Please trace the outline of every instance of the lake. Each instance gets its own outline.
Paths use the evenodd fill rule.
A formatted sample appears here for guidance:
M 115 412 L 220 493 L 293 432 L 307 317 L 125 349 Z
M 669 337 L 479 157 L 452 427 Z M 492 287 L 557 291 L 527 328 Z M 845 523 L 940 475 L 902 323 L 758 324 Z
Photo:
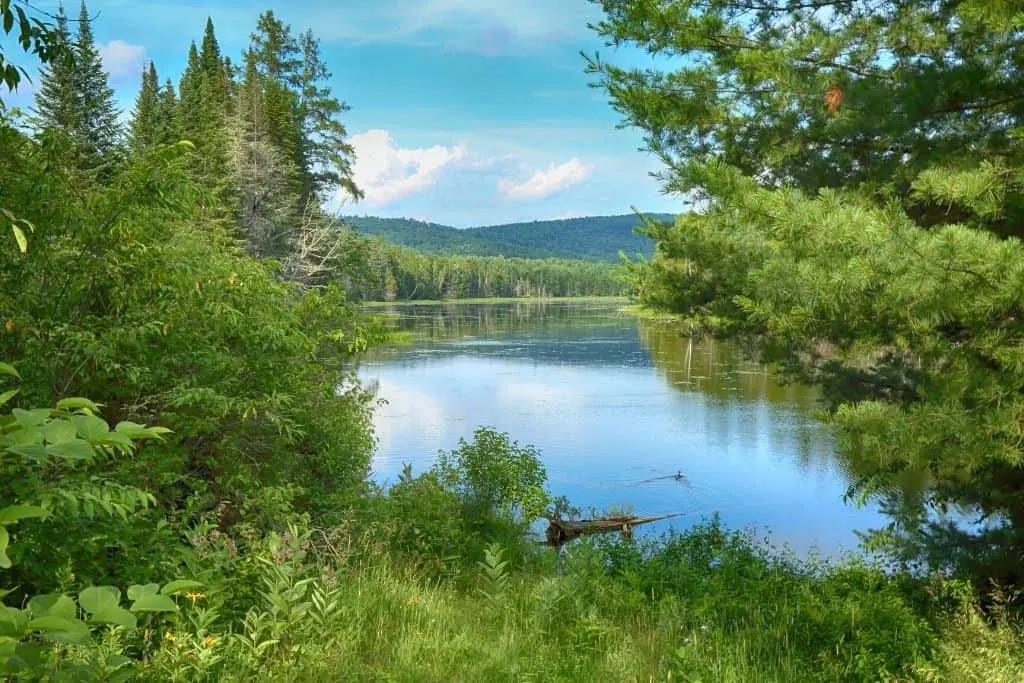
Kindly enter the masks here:
M 736 347 L 712 339 L 694 343 L 670 327 L 620 313 L 622 302 L 597 301 L 534 303 L 396 305 L 374 310 L 393 317 L 400 329 L 413 334 L 414 342 L 377 350 L 360 362 L 360 377 L 388 403 L 377 408 L 374 421 L 380 445 L 372 464 L 376 481 L 393 483 L 406 462 L 418 473 L 432 465 L 439 449 L 452 449 L 478 426 L 491 426 L 541 450 L 552 494 L 563 495 L 582 510 L 629 507 L 637 515 L 683 514 L 679 518 L 641 528 L 655 532 L 688 526 L 717 512 L 729 528 L 748 528 L 802 555 L 812 548 L 828 555 L 857 548 L 855 531 L 880 526 L 886 520 L 875 508 L 857 508 L 842 501 L 851 477 L 837 457 L 826 429 L 813 416 L 817 393 L 805 387 L 777 384 L 768 368 L 746 358 Z

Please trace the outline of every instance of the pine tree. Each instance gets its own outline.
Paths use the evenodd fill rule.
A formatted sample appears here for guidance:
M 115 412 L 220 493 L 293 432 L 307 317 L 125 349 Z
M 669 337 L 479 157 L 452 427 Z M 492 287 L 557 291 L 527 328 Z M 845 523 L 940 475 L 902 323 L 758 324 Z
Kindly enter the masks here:
M 161 142 L 160 101 L 160 93 L 157 72 L 154 62 L 150 61 L 149 65 L 143 72 L 140 91 L 137 97 L 130 126 L 129 144 L 133 153 L 142 154 Z
M 338 117 L 350 108 L 332 96 L 330 87 L 322 85 L 332 77 L 320 55 L 320 44 L 310 30 L 299 36 L 299 47 L 302 57 L 301 66 L 292 78 L 299 95 L 297 110 L 302 146 L 299 152 L 299 163 L 304 172 L 303 194 L 326 198 L 339 188 L 354 200 L 363 196 L 354 181 L 352 167 L 355 151 L 346 140 L 347 131 Z
M 156 141 L 161 144 L 167 144 L 178 142 L 181 138 L 180 131 L 177 124 L 177 117 L 178 101 L 174 86 L 171 80 L 167 79 L 159 94 L 155 119 Z
M 1022 232 L 1024 224 L 1024 60 L 1019 37 L 1024 24 L 1015 2 L 910 0 L 848 3 L 753 0 L 707 3 L 601 0 L 608 17 L 597 28 L 609 40 L 677 58 L 675 71 L 629 70 L 594 61 L 617 110 L 646 132 L 649 147 L 667 161 L 666 190 L 700 193 L 703 209 L 669 224 L 647 221 L 647 233 L 659 242 L 651 263 L 634 268 L 642 301 L 681 312 L 694 334 L 739 335 L 758 343 L 765 361 L 778 361 L 790 378 L 820 386 L 841 459 L 853 478 L 851 494 L 881 503 L 893 524 L 867 538 L 904 567 L 970 575 L 985 592 L 993 585 L 1024 586 L 1024 290 L 1024 245 L 994 233 Z
M 76 66 L 73 58 L 61 58 L 50 63 L 44 67 L 39 89 L 35 97 L 35 121 L 38 128 L 64 131 L 69 134 L 76 128 L 78 111 L 77 98 Z M 57 41 L 63 49 L 68 51 L 69 57 L 73 57 L 67 18 L 63 5 L 60 5 L 57 12 L 55 34 Z
M 769 186 L 788 184 L 805 189 L 862 187 L 877 194 L 899 199 L 921 225 L 944 220 L 946 207 L 914 201 L 911 183 L 923 169 L 936 165 L 956 167 L 1018 146 L 1013 131 L 1024 123 L 1024 56 L 1018 33 L 1020 18 L 1008 20 L 1009 30 L 991 31 L 991 17 L 1020 3 L 977 0 L 930 2 L 923 0 L 842 1 L 734 0 L 727 2 L 636 2 L 632 0 L 601 0 L 607 18 L 596 26 L 600 35 L 613 44 L 632 44 L 677 64 L 672 70 L 624 69 L 592 58 L 590 70 L 607 86 L 626 122 L 646 131 L 648 146 L 672 168 L 671 190 L 701 194 L 704 190 L 700 172 L 687 173 L 686 166 L 712 160 L 728 163 Z M 1024 204 L 1005 216 L 990 217 L 989 228 L 1001 233 L 1024 234 Z
M 117 111 L 114 104 L 114 94 L 93 37 L 88 11 L 84 0 L 81 5 L 77 39 L 75 45 L 76 64 L 74 69 L 78 100 L 78 109 L 72 135 L 75 141 L 80 166 L 85 169 L 93 169 L 111 162 L 120 145 L 120 130 Z

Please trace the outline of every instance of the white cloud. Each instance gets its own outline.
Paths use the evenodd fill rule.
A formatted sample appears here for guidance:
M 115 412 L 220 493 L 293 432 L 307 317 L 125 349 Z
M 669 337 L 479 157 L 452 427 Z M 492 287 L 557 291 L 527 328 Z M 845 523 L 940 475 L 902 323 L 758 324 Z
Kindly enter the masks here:
M 582 182 L 590 176 L 594 169 L 594 165 L 584 164 L 579 158 L 575 157 L 559 165 L 553 163 L 546 169 L 537 171 L 525 180 L 519 181 L 509 178 L 501 178 L 498 182 L 498 190 L 504 198 L 511 200 L 542 199 Z
M 117 80 L 132 77 L 138 78 L 146 62 L 147 52 L 144 46 L 132 44 L 121 40 L 113 40 L 100 46 L 99 50 L 103 65 L 113 80 Z
M 445 168 L 466 157 L 467 149 L 460 145 L 449 147 L 438 145 L 426 148 L 402 148 L 397 146 L 393 137 L 387 130 L 374 129 L 352 136 L 350 141 L 356 152 L 354 175 L 356 183 L 365 192 L 365 202 L 374 205 L 385 205 L 396 200 L 421 191 L 437 182 L 439 176 Z

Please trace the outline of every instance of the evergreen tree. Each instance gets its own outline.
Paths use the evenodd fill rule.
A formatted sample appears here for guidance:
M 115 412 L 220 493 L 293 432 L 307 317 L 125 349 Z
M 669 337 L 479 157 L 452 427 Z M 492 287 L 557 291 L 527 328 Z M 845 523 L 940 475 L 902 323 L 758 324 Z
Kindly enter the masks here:
M 607 16 L 596 28 L 611 44 L 633 44 L 679 64 L 673 71 L 623 69 L 591 59 L 591 72 L 599 74 L 627 122 L 646 131 L 648 146 L 672 168 L 670 190 L 704 193 L 701 173 L 686 167 L 715 159 L 729 164 L 769 186 L 788 184 L 812 191 L 824 187 L 862 187 L 881 197 L 897 197 L 922 226 L 945 218 L 945 207 L 914 201 L 911 186 L 918 173 L 932 165 L 960 166 L 986 155 L 998 155 L 1019 145 L 1013 134 L 1024 116 L 1024 49 L 1015 30 L 992 33 L 990 19 L 997 8 L 1020 5 L 987 0 L 795 2 L 787 0 L 732 0 L 724 2 L 601 0 Z M 989 228 L 1006 233 L 1022 232 L 1023 202 L 1006 216 L 991 217 Z
M 1024 586 L 1024 332 L 1024 246 L 992 232 L 1021 232 L 1024 156 L 1019 141 L 1024 133 L 1024 19 L 1013 2 L 915 0 L 854 2 L 635 2 L 603 0 L 607 16 L 597 29 L 613 43 L 631 43 L 676 60 L 676 71 L 628 70 L 594 61 L 617 110 L 646 132 L 649 146 L 667 162 L 666 189 L 702 194 L 704 210 L 666 223 L 648 221 L 647 232 L 659 241 L 652 263 L 633 267 L 641 300 L 683 313 L 693 333 L 740 334 L 758 342 L 766 361 L 777 360 L 796 379 L 821 386 L 841 455 L 855 479 L 850 494 L 880 499 L 893 524 L 868 537 L 874 547 L 888 549 L 901 564 L 967 573 L 986 591 L 995 583 Z M 923 490 L 901 486 L 909 477 L 927 482 Z
M 78 111 L 77 96 L 76 65 L 74 59 L 62 59 L 55 59 L 44 67 L 39 89 L 35 97 L 35 122 L 39 128 L 64 131 L 69 134 L 76 128 Z M 55 33 L 57 43 L 73 57 L 67 18 L 63 5 L 59 5 L 57 13 Z
M 297 200 L 290 179 L 296 174 L 288 158 L 282 154 L 271 138 L 265 102 L 265 76 L 258 70 L 256 53 L 250 49 L 246 55 L 246 64 L 242 81 L 239 87 L 239 96 L 231 126 L 231 164 L 238 201 L 238 218 L 248 251 L 254 255 L 266 257 L 280 257 L 287 254 L 289 246 L 289 229 L 299 216 L 296 212 Z
M 332 96 L 330 87 L 323 84 L 332 77 L 320 54 L 320 44 L 310 30 L 300 35 L 299 41 L 302 63 L 293 76 L 292 81 L 299 95 L 297 110 L 302 142 L 298 160 L 305 172 L 303 194 L 325 198 L 339 188 L 353 199 L 362 198 L 362 193 L 355 184 L 352 169 L 354 150 L 346 140 L 347 131 L 338 117 L 350 108 Z
M 138 154 L 144 153 L 155 145 L 161 143 L 161 133 L 160 110 L 161 106 L 159 84 L 155 64 L 151 61 L 143 73 L 140 91 L 137 97 L 130 126 L 130 147 L 133 153 Z
M 178 101 L 175 89 L 171 80 L 167 79 L 159 94 L 155 119 L 156 139 L 158 143 L 167 144 L 179 141 L 181 137 L 177 122 Z
M 117 111 L 114 104 L 114 94 L 94 39 L 87 7 L 84 0 L 81 5 L 77 39 L 75 43 L 76 66 L 74 70 L 78 101 L 78 110 L 72 134 L 78 151 L 79 164 L 82 168 L 93 169 L 110 162 L 118 150 L 121 135 Z
M 274 16 L 273 12 L 269 10 L 260 16 L 256 32 L 252 36 L 252 50 L 263 81 L 263 109 L 269 138 L 284 159 L 288 159 L 292 175 L 288 180 L 297 196 L 301 196 L 304 183 L 303 143 L 301 137 L 301 129 L 297 120 L 298 96 L 292 88 L 296 72 L 301 68 L 298 45 L 291 34 L 290 27 Z
M 193 138 L 201 128 L 202 88 L 202 71 L 199 50 L 193 41 L 189 48 L 186 67 L 181 76 L 179 86 L 179 100 L 177 110 L 177 125 L 179 129 L 186 138 L 196 142 Z

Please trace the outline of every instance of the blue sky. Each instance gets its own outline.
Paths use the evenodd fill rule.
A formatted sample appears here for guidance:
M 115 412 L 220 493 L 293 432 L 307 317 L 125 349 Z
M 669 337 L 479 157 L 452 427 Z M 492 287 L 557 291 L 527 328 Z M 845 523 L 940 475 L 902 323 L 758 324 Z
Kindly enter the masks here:
M 364 201 L 339 207 L 345 213 L 418 218 L 461 227 L 527 220 L 630 212 L 631 204 L 646 211 L 680 212 L 682 200 L 662 195 L 649 173 L 660 169 L 658 159 L 637 149 L 643 144 L 640 131 L 615 129 L 620 117 L 609 106 L 603 91 L 590 88 L 579 51 L 601 50 L 602 56 L 625 66 L 643 63 L 641 54 L 607 49 L 585 24 L 600 18 L 600 8 L 584 0 L 296 0 L 276 3 L 242 0 L 196 3 L 167 0 L 91 0 L 88 4 L 120 106 L 128 111 L 134 98 L 142 65 L 153 58 L 162 80 L 170 75 L 177 82 L 190 40 L 200 40 L 207 15 L 212 16 L 223 51 L 234 58 L 241 53 L 261 11 L 270 7 L 297 32 L 310 28 L 320 38 L 336 94 L 353 108 L 344 118 L 358 153 L 356 179 L 368 195 Z M 24 105 L 31 103 L 30 85 L 8 100 Z M 77 0 L 69 1 L 69 14 L 77 17 Z M 56 8 L 56 2 L 36 2 L 41 8 Z

